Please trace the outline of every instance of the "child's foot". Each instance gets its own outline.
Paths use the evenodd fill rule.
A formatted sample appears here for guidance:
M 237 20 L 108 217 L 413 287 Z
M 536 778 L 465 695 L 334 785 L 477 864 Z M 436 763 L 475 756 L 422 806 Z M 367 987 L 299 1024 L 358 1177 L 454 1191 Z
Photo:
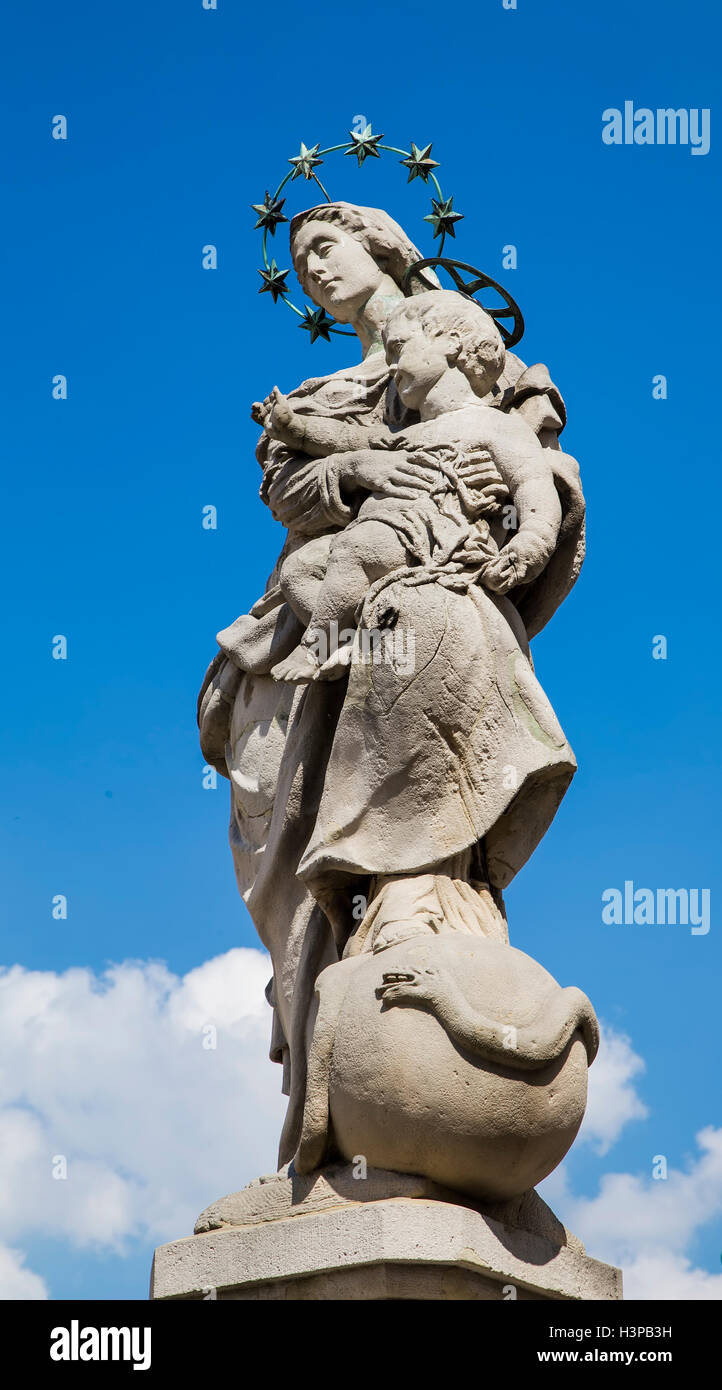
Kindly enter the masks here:
M 333 681 L 342 677 L 351 664 L 353 652 L 352 643 L 340 645 L 320 667 L 316 678 L 321 681 Z
M 288 657 L 276 664 L 270 671 L 274 679 L 291 683 L 308 683 L 318 678 L 321 667 L 313 652 L 303 645 L 299 645 L 290 653 Z

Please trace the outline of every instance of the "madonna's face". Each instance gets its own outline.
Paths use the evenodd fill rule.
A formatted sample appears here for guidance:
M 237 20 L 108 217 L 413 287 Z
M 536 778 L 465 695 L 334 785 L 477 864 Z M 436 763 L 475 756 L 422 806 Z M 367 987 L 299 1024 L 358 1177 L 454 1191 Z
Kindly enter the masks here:
M 379 286 L 384 278 L 382 270 L 357 239 L 341 227 L 319 221 L 310 221 L 302 226 L 294 238 L 293 251 L 294 264 L 303 288 L 315 303 L 341 322 L 352 323 L 359 311 Z

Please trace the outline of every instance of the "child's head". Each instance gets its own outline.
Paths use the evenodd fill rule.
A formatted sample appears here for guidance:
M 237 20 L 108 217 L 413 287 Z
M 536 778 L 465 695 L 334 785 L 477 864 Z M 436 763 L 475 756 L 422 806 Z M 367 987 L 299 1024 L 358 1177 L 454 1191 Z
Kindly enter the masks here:
M 393 370 L 399 393 L 405 405 L 417 410 L 429 391 L 450 367 L 458 368 L 467 379 L 475 394 L 481 397 L 486 395 L 501 373 L 505 357 L 503 341 L 494 321 L 477 303 L 454 291 L 434 290 L 407 299 L 393 311 L 382 333 L 387 360 Z

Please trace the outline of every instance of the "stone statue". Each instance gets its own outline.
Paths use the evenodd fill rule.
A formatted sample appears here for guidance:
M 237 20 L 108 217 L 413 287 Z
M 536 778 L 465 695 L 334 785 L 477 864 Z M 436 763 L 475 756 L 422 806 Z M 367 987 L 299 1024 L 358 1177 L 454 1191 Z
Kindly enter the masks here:
M 350 369 L 309 380 L 285 396 L 276 388 L 253 411 L 263 430 L 257 453 L 263 470 L 261 496 L 289 534 L 265 592 L 253 609 L 223 630 L 198 703 L 203 754 L 231 783 L 230 839 L 239 887 L 274 965 L 268 995 L 274 1011 L 271 1057 L 282 1063 L 289 1104 L 278 1159 L 301 1173 L 361 1153 L 375 1167 L 425 1176 L 486 1199 L 525 1193 L 558 1163 L 577 1132 L 585 1107 L 587 1066 L 596 1053 L 598 1029 L 590 1003 L 577 989 L 562 990 L 540 967 L 509 945 L 502 892 L 544 835 L 576 769 L 573 753 L 534 674 L 528 640 L 547 622 L 576 579 L 582 562 L 584 506 L 577 463 L 559 448 L 565 405 L 543 365 L 528 368 L 505 346 L 494 322 L 475 301 L 440 287 L 429 270 L 404 294 L 404 273 L 421 258 L 400 227 L 382 211 L 336 202 L 309 209 L 290 223 L 293 262 L 308 298 L 358 334 L 363 358 Z
M 566 407 L 545 366 L 526 366 L 512 350 L 524 329 L 518 307 L 487 275 L 461 284 L 448 259 L 424 260 L 400 226 L 382 210 L 329 200 L 290 219 L 290 248 L 296 275 L 315 308 L 300 316 L 315 338 L 336 320 L 359 338 L 360 361 L 254 403 L 262 498 L 288 535 L 263 593 L 251 610 L 220 631 L 197 706 L 203 755 L 231 785 L 230 841 L 238 887 L 271 960 L 272 1059 L 281 1064 L 288 1103 L 276 1172 L 213 1204 L 198 1218 L 195 1235 L 156 1250 L 151 1296 L 250 1298 L 503 1298 L 619 1298 L 621 1273 L 589 1258 L 534 1190 L 565 1156 L 581 1125 L 600 1032 L 591 1002 L 576 986 L 562 988 L 542 966 L 510 944 L 503 894 L 548 829 L 576 770 L 575 756 L 535 675 L 529 644 L 570 592 L 584 558 L 584 504 L 577 462 L 559 447 Z M 253 207 L 263 228 L 264 288 L 285 299 L 287 272 L 268 260 L 266 238 L 284 218 L 280 193 L 290 179 L 311 179 L 326 150 L 302 147 L 275 193 Z M 460 215 L 442 195 L 430 146 L 413 148 L 402 164 L 437 187 L 431 220 L 442 244 Z M 514 331 L 499 330 L 504 311 L 483 308 L 473 294 L 492 285 L 514 313 Z M 387 148 L 367 125 L 344 151 L 362 161 Z M 442 289 L 433 267 L 450 270 L 457 290 Z

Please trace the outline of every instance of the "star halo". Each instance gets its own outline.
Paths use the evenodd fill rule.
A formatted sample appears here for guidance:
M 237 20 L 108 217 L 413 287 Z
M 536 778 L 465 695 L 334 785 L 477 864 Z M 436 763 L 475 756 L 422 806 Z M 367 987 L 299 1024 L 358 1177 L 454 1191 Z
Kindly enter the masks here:
M 299 317 L 301 329 L 308 330 L 311 344 L 322 338 L 328 341 L 330 333 L 354 337 L 352 330 L 341 327 L 323 311 L 306 306 L 303 311 L 291 301 L 285 280 L 290 271 L 279 271 L 275 261 L 269 259 L 267 240 L 269 233 L 274 236 L 277 223 L 289 220 L 280 213 L 285 201 L 280 195 L 287 184 L 302 177 L 317 184 L 327 202 L 332 201 L 316 171 L 328 155 L 339 153 L 357 158 L 359 170 L 368 157 L 379 158 L 381 152 L 403 156 L 399 162 L 408 170 L 408 184 L 418 176 L 427 186 L 430 180 L 437 196 L 431 198 L 432 213 L 423 220 L 433 223 L 434 239 L 440 237 L 437 255 L 441 256 L 446 235 L 455 236 L 455 225 L 464 215 L 453 210 L 453 197 L 445 198 L 435 172 L 441 165 L 431 157 L 432 145 L 418 146 L 412 141 L 410 151 L 379 143 L 384 139 L 384 134 L 373 134 L 371 124 L 365 123 L 363 131 L 349 131 L 350 141 L 321 149 L 318 143 L 308 147 L 302 141 L 299 153 L 287 160 L 291 166 L 273 194 L 266 192 L 264 201 L 251 206 L 258 219 L 254 227 L 263 229 L 262 244 L 263 268 L 258 271 L 264 282 L 260 292 L 270 291 L 274 305 L 279 299 Z

